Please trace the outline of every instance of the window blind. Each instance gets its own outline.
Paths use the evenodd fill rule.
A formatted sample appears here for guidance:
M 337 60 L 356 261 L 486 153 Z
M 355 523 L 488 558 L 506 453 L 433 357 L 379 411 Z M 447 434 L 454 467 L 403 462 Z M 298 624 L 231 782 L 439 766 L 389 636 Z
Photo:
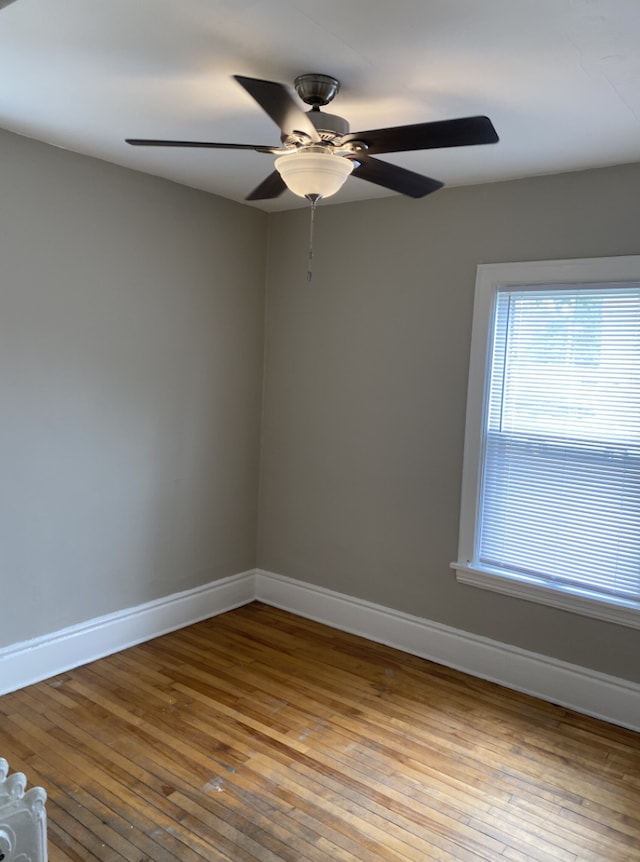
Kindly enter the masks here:
M 546 581 L 577 586 L 598 594 L 629 598 L 640 598 L 640 284 L 552 285 L 498 289 L 496 297 L 488 397 L 485 409 L 476 558 L 485 566 Z

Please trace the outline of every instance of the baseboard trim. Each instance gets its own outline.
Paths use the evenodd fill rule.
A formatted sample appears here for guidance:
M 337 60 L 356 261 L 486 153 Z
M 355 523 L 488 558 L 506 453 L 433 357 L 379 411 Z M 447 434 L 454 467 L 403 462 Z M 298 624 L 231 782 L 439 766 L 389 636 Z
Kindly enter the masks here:
M 258 570 L 256 576 L 256 599 L 302 616 L 468 673 L 472 675 L 577 711 L 640 732 L 640 685 L 466 632 L 263 570 Z
M 291 578 L 263 570 L 250 570 L 200 587 L 97 618 L 27 641 L 0 648 L 0 695 L 10 692 L 135 645 L 257 600 L 296 614 L 369 639 L 597 718 L 640 732 L 640 685 L 508 645 Z
M 0 695 L 10 692 L 175 630 L 235 608 L 252 601 L 255 595 L 255 570 L 217 580 L 205 585 L 97 618 L 33 639 L 0 648 Z

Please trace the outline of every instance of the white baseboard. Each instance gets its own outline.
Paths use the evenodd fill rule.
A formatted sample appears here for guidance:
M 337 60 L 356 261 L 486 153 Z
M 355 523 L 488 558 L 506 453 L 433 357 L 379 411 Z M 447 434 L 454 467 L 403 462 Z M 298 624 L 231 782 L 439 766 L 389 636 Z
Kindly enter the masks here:
M 78 666 L 240 606 L 253 600 L 255 595 L 255 569 L 244 573 L 214 581 L 204 586 L 178 593 L 128 609 L 103 616 L 27 641 L 0 648 L 0 695 L 46 679 Z
M 468 673 L 472 675 L 577 711 L 640 732 L 640 684 L 600 673 L 427 620 L 259 569 L 256 578 L 256 599 L 302 616 Z
M 250 570 L 200 587 L 95 619 L 27 641 L 0 648 L 0 695 L 49 678 L 70 669 L 256 600 L 441 664 L 636 731 L 640 731 L 640 685 L 511 646 L 323 588 L 262 570 Z

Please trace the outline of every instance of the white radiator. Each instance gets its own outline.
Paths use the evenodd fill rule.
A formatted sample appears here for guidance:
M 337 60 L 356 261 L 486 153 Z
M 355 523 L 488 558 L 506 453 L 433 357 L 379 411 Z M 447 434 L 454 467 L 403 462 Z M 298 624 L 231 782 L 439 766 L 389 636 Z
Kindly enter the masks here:
M 0 758 L 0 862 L 47 862 L 46 812 L 45 808 L 46 792 L 40 787 L 33 787 L 25 792 L 26 776 L 19 772 L 9 774 L 9 766 L 5 758 Z

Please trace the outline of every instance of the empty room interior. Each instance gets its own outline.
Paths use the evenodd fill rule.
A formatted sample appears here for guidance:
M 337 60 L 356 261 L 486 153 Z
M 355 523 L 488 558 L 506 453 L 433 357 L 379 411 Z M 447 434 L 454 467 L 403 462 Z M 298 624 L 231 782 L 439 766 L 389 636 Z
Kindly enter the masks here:
M 631 862 L 640 855 L 640 10 L 632 0 L 398 2 L 110 2 L 15 0 L 0 4 L 0 566 L 0 858 L 24 862 L 264 860 Z M 21 831 L 7 819 L 22 793 L 4 791 L 17 771 L 46 792 L 46 838 L 39 850 L 20 851 Z

